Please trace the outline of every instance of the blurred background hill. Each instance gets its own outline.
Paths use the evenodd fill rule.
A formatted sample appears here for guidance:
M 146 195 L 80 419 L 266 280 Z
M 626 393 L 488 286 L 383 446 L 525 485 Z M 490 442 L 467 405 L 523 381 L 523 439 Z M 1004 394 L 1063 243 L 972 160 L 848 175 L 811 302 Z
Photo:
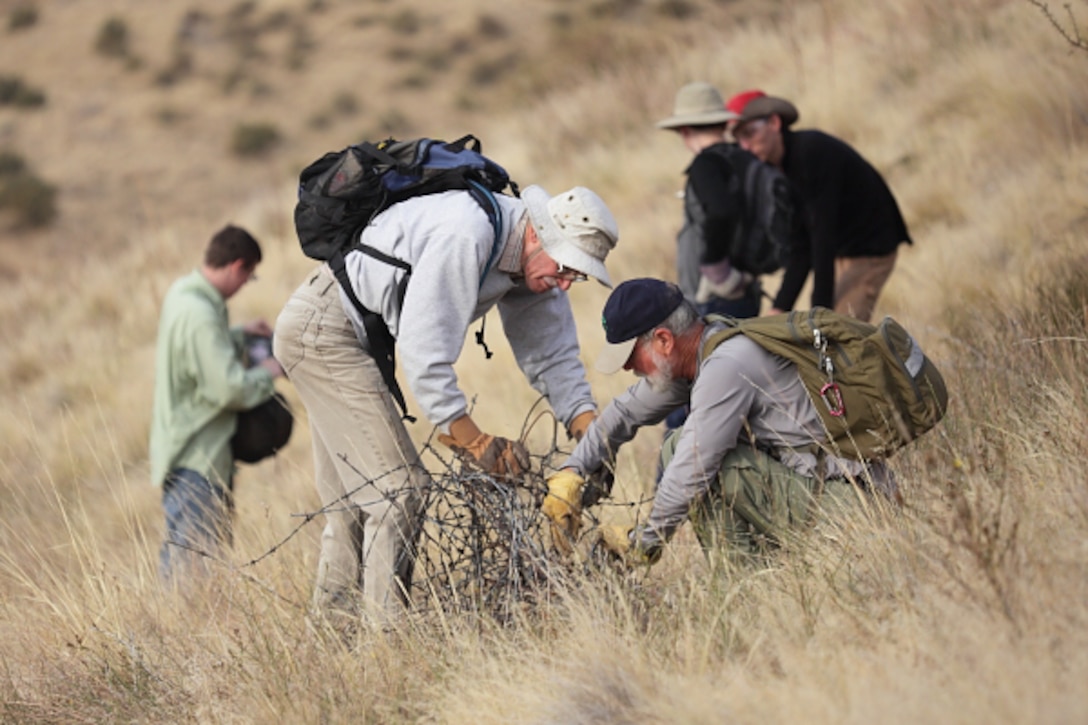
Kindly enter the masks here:
M 615 280 L 647 275 L 671 278 L 686 149 L 652 123 L 670 114 L 676 88 L 692 80 L 710 80 L 726 95 L 755 86 L 792 100 L 802 112 L 798 126 L 819 128 L 849 141 L 886 175 L 913 234 L 876 312 L 902 320 L 957 382 L 947 435 L 901 457 L 921 513 L 904 538 L 935 536 L 974 564 L 914 583 L 933 614 L 963 613 L 930 591 L 971 591 L 956 638 L 943 629 L 900 657 L 918 631 L 894 619 L 847 630 L 850 638 L 898 640 L 900 650 L 860 646 L 832 684 L 850 703 L 823 694 L 820 667 L 836 649 L 818 633 L 844 631 L 813 613 L 814 641 L 790 632 L 772 646 L 746 690 L 736 651 L 664 656 L 673 692 L 652 681 L 653 655 L 626 642 L 622 626 L 610 644 L 631 656 L 629 669 L 603 667 L 647 695 L 608 713 L 643 720 L 715 721 L 714 672 L 729 671 L 737 721 L 798 716 L 810 721 L 915 720 L 959 703 L 968 714 L 941 719 L 1077 722 L 1088 704 L 1067 685 L 1088 674 L 1085 621 L 1088 510 L 1083 485 L 1080 370 L 1088 305 L 1084 243 L 1088 230 L 1088 54 L 1064 38 L 1037 5 L 1019 0 L 890 0 L 519 0 L 515 2 L 396 0 L 156 0 L 0 0 L 0 450 L 0 719 L 72 722 L 81 708 L 99 720 L 272 721 L 286 707 L 303 719 L 476 719 L 482 709 L 514 720 L 581 721 L 588 710 L 549 710 L 545 698 L 527 696 L 553 718 L 516 709 L 539 672 L 499 646 L 494 658 L 468 654 L 463 674 L 432 651 L 384 661 L 389 710 L 350 701 L 356 686 L 372 696 L 383 680 L 346 676 L 331 703 L 284 688 L 261 698 L 214 691 L 215 655 L 187 649 L 181 629 L 156 632 L 155 617 L 131 602 L 154 599 L 154 552 L 162 532 L 157 491 L 147 482 L 146 443 L 158 303 L 171 281 L 194 266 L 210 233 L 229 221 L 250 228 L 266 249 L 260 279 L 231 302 L 233 319 L 274 316 L 311 265 L 298 249 L 290 220 L 297 174 L 311 159 L 364 138 L 475 134 L 520 184 L 540 183 L 554 193 L 579 183 L 600 192 L 618 217 L 622 241 L 607 262 Z M 296 527 L 293 515 L 316 508 L 304 411 L 288 451 L 240 474 L 238 559 L 253 557 Z M 494 361 L 467 344 L 458 371 L 484 422 L 497 429 L 516 431 L 533 401 L 493 321 Z M 185 682 L 124 689 L 102 673 L 134 652 L 187 662 Z M 265 576 L 285 597 L 306 601 L 318 531 L 310 525 Z M 584 284 L 571 292 L 586 360 L 600 348 L 599 315 L 607 290 Z M 940 659 L 953 679 L 981 673 L 1021 687 L 1022 701 L 987 696 L 919 672 Z M 655 440 L 641 440 L 624 458 L 624 496 L 648 493 Z M 436 689 L 409 707 L 409 684 L 428 680 L 467 688 L 460 706 Z M 1050 8 L 1074 40 L 1084 33 L 1088 4 Z M 277 658 L 242 667 L 260 681 L 295 670 Z M 793 699 L 775 685 L 791 662 L 804 685 Z M 898 606 L 914 571 L 875 590 Z M 630 382 L 590 376 L 602 403 Z M 1053 575 L 1066 594 L 1029 586 L 1031 569 Z M 533 639 L 527 648 L 545 660 L 558 656 L 548 643 Z M 885 662 L 865 694 L 867 658 Z M 892 560 L 919 563 L 889 543 Z M 998 665 L 1010 654 L 1020 658 L 1005 676 Z M 783 698 L 778 706 L 759 705 L 761 693 Z M 957 648 L 986 644 L 975 660 Z M 582 634 L 601 626 L 586 612 Z M 569 681 L 587 673 L 558 665 Z M 896 693 L 914 704 L 895 712 Z

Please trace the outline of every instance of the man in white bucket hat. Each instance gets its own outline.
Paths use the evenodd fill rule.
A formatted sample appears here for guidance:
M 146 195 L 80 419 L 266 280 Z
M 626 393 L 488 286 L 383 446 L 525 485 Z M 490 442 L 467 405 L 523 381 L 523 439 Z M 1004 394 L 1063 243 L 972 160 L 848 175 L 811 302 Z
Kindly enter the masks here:
M 578 439 L 598 413 L 582 364 L 571 307 L 566 292 L 573 283 L 593 278 L 611 288 L 604 260 L 619 238 L 617 224 L 605 203 L 591 190 L 578 186 L 553 197 L 538 186 L 529 186 L 518 198 L 497 194 L 500 233 L 470 192 L 456 190 L 409 198 L 380 213 L 361 231 L 360 244 L 344 257 L 350 288 L 363 308 L 379 315 L 395 344 L 404 377 L 423 415 L 440 430 L 438 438 L 468 464 L 498 479 L 516 479 L 529 468 L 529 453 L 519 441 L 483 432 L 468 414 L 468 402 L 453 371 L 470 324 L 497 306 L 511 348 L 530 385 L 546 396 L 557 418 Z M 313 603 L 315 613 L 346 615 L 348 623 L 360 614 L 381 627 L 406 605 L 427 474 L 403 420 L 380 368 L 366 323 L 325 262 L 309 274 L 282 310 L 275 328 L 275 351 L 308 411 L 313 440 L 316 484 L 326 516 Z M 497 402 L 482 398 L 481 408 Z

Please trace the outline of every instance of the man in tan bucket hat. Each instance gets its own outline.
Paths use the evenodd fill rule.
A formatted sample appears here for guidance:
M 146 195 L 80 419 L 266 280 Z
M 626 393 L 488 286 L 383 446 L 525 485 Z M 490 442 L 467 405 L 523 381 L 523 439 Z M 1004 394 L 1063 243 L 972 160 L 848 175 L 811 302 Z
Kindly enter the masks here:
M 792 252 L 771 312 L 791 311 L 810 271 L 814 274 L 811 306 L 824 306 L 869 322 L 879 295 L 896 263 L 898 245 L 912 241 L 894 196 L 879 172 L 852 147 L 835 137 L 818 130 L 791 130 L 800 116 L 795 106 L 785 99 L 771 96 L 760 90 L 749 90 L 731 97 L 726 106 L 737 117 L 729 123 L 731 132 L 740 145 L 767 163 L 780 167 L 792 183 L 800 204 L 802 236 Z
M 603 200 L 588 188 L 576 187 L 554 196 L 538 186 L 528 186 L 519 198 L 497 194 L 500 232 L 468 191 L 449 191 L 411 198 L 395 204 L 371 220 L 344 259 L 350 287 L 364 309 L 377 313 L 395 342 L 403 376 L 425 418 L 440 430 L 438 438 L 470 466 L 497 479 L 514 480 L 529 468 L 529 453 L 518 440 L 482 432 L 470 416 L 468 398 L 459 388 L 455 367 L 470 324 L 497 306 L 514 356 L 531 386 L 545 395 L 557 418 L 578 439 L 598 413 L 583 367 L 567 289 L 591 277 L 611 288 L 604 260 L 619 239 L 616 221 Z M 309 274 L 284 307 L 275 326 L 275 352 L 308 412 L 313 441 L 316 483 L 326 519 L 313 602 L 315 612 L 347 624 L 360 615 L 379 627 L 397 616 L 407 602 L 422 500 L 429 478 L 375 357 L 372 330 L 325 262 Z M 480 407 L 502 406 L 502 399 L 481 398 Z M 524 415 L 512 412 L 507 422 L 517 425 Z
M 759 316 L 762 290 L 757 276 L 736 266 L 726 250 L 743 230 L 747 200 L 740 170 L 759 161 L 737 146 L 726 142 L 727 124 L 739 115 L 727 109 L 717 89 L 707 82 L 697 81 L 685 85 L 676 93 L 673 115 L 656 123 L 657 128 L 674 131 L 694 157 L 685 171 L 686 181 L 683 199 L 684 223 L 677 236 L 676 268 L 678 285 L 687 299 L 693 303 L 700 314 L 722 314 L 737 318 Z M 682 408 L 666 419 L 666 427 L 671 430 L 683 424 L 687 412 Z
M 745 270 L 737 268 L 727 256 L 727 249 L 742 224 L 745 210 L 736 203 L 737 195 L 731 191 L 738 183 L 736 157 L 750 155 L 725 140 L 727 124 L 739 116 L 726 108 L 719 92 L 709 83 L 698 81 L 684 85 L 677 92 L 672 116 L 657 122 L 657 128 L 674 131 L 695 157 L 685 171 L 687 179 L 684 194 L 684 223 L 677 237 L 677 277 L 680 288 L 688 299 L 694 302 L 702 314 L 718 313 L 740 318 L 758 316 L 760 308 L 760 289 L 757 278 Z

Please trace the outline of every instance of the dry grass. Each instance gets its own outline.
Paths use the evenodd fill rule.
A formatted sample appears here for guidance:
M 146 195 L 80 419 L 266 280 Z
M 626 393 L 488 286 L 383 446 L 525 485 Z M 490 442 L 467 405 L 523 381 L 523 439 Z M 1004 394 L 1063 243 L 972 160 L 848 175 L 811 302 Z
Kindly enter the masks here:
M 921 0 L 760 3 L 593 2 L 458 3 L 275 1 L 230 6 L 78 0 L 39 5 L 38 20 L 0 42 L 0 74 L 17 74 L 49 99 L 38 109 L 0 108 L 0 150 L 12 148 L 58 189 L 59 219 L 49 230 L 0 233 L 0 401 L 0 720 L 16 722 L 774 722 L 1077 722 L 1088 705 L 1082 685 L 1088 673 L 1088 497 L 1084 489 L 1088 394 L 1083 375 L 1088 315 L 1086 65 L 1029 2 L 974 0 L 952 6 Z M 248 226 L 265 244 L 261 281 L 231 301 L 234 318 L 273 317 L 308 268 L 290 229 L 294 173 L 325 150 L 382 130 L 452 137 L 472 130 L 522 184 L 592 186 L 614 207 L 624 237 L 609 264 L 615 278 L 670 274 L 686 151 L 651 123 L 669 113 L 676 87 L 699 77 L 729 93 L 756 86 L 796 101 L 803 122 L 853 141 L 891 180 L 917 242 L 903 253 L 879 309 L 903 321 L 938 359 L 953 392 L 952 411 L 938 430 L 896 459 L 908 503 L 900 513 L 879 509 L 824 530 L 755 571 L 702 556 L 685 530 L 652 572 L 624 582 L 600 576 L 582 582 L 564 599 L 505 628 L 463 616 L 413 618 L 394 634 L 366 635 L 350 649 L 305 619 L 319 531 L 312 523 L 254 566 L 241 566 L 280 544 L 316 506 L 304 413 L 288 451 L 240 474 L 236 550 L 208 589 L 185 597 L 162 591 L 154 575 L 162 514 L 145 463 L 154 339 L 159 301 L 170 282 L 192 266 L 208 233 L 228 220 Z M 485 427 L 513 433 L 534 401 L 491 318 L 489 363 L 470 339 L 457 369 Z M 637 500 L 650 490 L 656 439 L 649 431 L 622 455 L 617 499 Z M 272 119 L 282 142 L 257 161 L 232 157 L 229 136 L 238 125 Z M 602 343 L 597 324 L 607 290 L 584 284 L 571 292 L 587 360 Z M 94 35 L 111 16 L 125 19 L 132 63 L 97 56 Z M 590 375 L 604 402 L 630 381 Z M 194 33 L 180 56 L 177 35 L 188 12 Z M 632 509 L 613 506 L 603 516 L 630 521 Z M 1072 5 L 1083 27 L 1088 6 Z

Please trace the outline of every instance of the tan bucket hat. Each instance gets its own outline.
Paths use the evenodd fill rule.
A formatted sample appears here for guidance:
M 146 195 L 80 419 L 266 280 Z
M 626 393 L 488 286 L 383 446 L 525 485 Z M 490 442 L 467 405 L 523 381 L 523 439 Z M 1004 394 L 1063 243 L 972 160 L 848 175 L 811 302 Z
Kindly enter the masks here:
M 708 83 L 699 81 L 690 83 L 684 86 L 677 92 L 672 116 L 657 122 L 656 127 L 662 129 L 673 129 L 684 126 L 697 126 L 723 124 L 738 118 L 737 114 L 727 109 L 718 90 Z

